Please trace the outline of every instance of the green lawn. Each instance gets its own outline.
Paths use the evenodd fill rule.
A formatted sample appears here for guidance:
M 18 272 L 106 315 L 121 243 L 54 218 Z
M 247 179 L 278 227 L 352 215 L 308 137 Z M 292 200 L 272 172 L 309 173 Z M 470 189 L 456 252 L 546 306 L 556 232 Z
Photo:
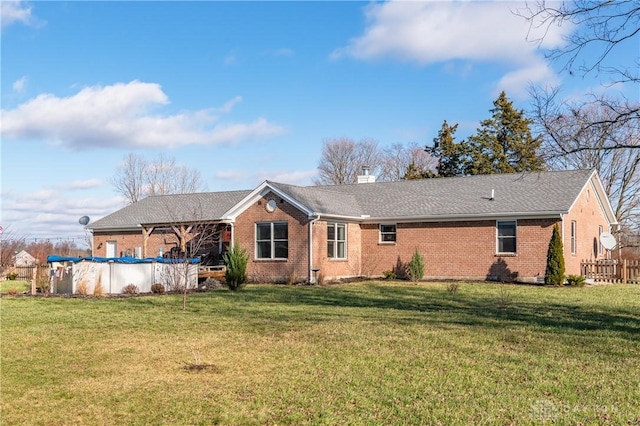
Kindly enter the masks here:
M 6 294 L 14 290 L 18 293 L 30 292 L 30 282 L 26 281 L 16 280 L 4 280 L 0 282 L 0 294 Z
M 407 283 L 365 282 L 324 287 L 250 286 L 239 292 L 225 290 L 189 295 L 187 311 L 181 311 L 181 296 L 167 295 L 130 298 L 76 298 L 2 297 L 1 301 L 1 416 L 3 425 L 227 424 L 232 425 L 369 425 L 640 424 L 640 285 L 610 285 L 565 288 L 465 283 L 452 295 L 444 283 Z

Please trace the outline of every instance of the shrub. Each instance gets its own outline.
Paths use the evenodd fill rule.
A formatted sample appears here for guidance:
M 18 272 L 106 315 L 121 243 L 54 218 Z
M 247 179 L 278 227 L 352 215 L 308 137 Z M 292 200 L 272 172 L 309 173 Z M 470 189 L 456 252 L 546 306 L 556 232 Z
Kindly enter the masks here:
M 122 289 L 122 293 L 125 294 L 137 294 L 140 292 L 139 291 L 138 287 L 134 284 L 130 283 L 132 284 L 129 284 Z
M 412 281 L 416 282 L 422 278 L 424 274 L 424 261 L 417 248 L 416 248 L 409 264 L 409 275 Z
M 563 285 L 564 280 L 565 266 L 563 252 L 563 246 L 558 224 L 555 223 L 551 239 L 549 243 L 545 276 L 545 284 L 549 285 L 550 284 L 558 286 Z
M 76 290 L 76 294 L 82 295 L 85 296 L 88 294 L 88 286 L 86 282 L 87 281 L 80 281 Z
M 14 288 L 9 288 L 11 289 L 7 289 L 9 290 L 7 291 L 9 295 L 17 295 L 18 293 L 18 289 Z
M 571 286 L 575 286 L 582 287 L 584 286 L 586 282 L 584 277 L 580 275 L 567 275 L 566 277 L 567 283 Z
M 384 279 L 389 280 L 395 280 L 396 278 L 396 274 L 393 270 L 389 270 L 387 271 L 383 271 Z
M 102 284 L 100 277 L 99 277 L 94 289 L 93 293 L 95 297 L 103 297 L 107 294 L 106 293 Z
M 43 296 L 47 296 L 50 294 L 51 286 L 49 279 L 45 278 L 38 278 L 36 281 L 36 286 L 38 290 Z
M 12 272 L 5 275 L 8 280 L 12 280 L 12 281 L 16 279 L 18 275 L 16 272 Z
M 245 283 L 247 278 L 246 269 L 249 257 L 245 249 L 240 247 L 238 244 L 233 244 L 229 250 L 223 256 L 226 266 L 225 278 L 228 288 L 235 291 L 242 287 Z
M 447 292 L 451 294 L 453 294 L 457 293 L 458 290 L 460 285 L 458 282 L 449 282 L 447 286 Z
M 163 294 L 165 291 L 165 286 L 159 283 L 156 283 L 152 285 L 151 288 L 152 293 L 157 294 Z

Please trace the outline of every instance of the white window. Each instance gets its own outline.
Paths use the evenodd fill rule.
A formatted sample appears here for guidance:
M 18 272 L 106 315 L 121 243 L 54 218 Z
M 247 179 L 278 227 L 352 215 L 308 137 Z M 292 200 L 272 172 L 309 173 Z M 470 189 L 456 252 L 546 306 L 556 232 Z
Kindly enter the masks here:
M 264 222 L 262 223 L 256 223 L 256 258 L 261 259 L 288 259 L 288 222 Z
M 511 253 L 515 254 L 517 246 L 517 230 L 516 221 L 496 221 L 497 235 L 497 253 Z
M 603 251 L 603 246 L 601 242 L 601 236 L 603 232 L 603 226 L 601 225 L 599 225 L 598 234 L 598 255 L 602 255 Z
M 327 229 L 327 257 L 331 259 L 346 259 L 346 224 L 342 223 L 329 223 Z
M 571 221 L 570 238 L 570 242 L 571 254 L 575 255 L 576 254 L 577 244 L 577 226 L 576 221 Z
M 381 224 L 379 227 L 379 241 L 384 243 L 389 242 L 396 242 L 396 224 Z

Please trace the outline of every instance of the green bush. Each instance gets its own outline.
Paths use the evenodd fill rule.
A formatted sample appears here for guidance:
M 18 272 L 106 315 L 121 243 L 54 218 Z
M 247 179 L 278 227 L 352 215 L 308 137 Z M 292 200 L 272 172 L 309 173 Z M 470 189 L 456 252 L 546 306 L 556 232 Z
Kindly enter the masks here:
M 416 248 L 409 264 L 409 274 L 412 281 L 416 282 L 421 279 L 424 275 L 424 261 L 417 248 Z
M 388 271 L 383 271 L 384 279 L 389 280 L 394 280 L 396 279 L 396 275 L 395 271 L 391 270 L 386 270 Z
M 245 283 L 247 278 L 246 271 L 249 258 L 246 250 L 237 244 L 233 244 L 229 250 L 225 253 L 223 257 L 226 267 L 225 277 L 227 286 L 231 290 L 239 290 Z
M 545 284 L 559 286 L 563 285 L 564 281 L 565 265 L 564 260 L 562 239 L 560 233 L 558 223 L 555 223 L 551 239 L 549 243 L 545 275 Z
M 6 277 L 7 279 L 12 281 L 16 279 L 18 275 L 17 273 L 14 272 L 6 274 Z
M 584 286 L 586 282 L 584 277 L 580 275 L 567 275 L 566 277 L 567 283 L 571 286 L 575 286 L 582 287 Z

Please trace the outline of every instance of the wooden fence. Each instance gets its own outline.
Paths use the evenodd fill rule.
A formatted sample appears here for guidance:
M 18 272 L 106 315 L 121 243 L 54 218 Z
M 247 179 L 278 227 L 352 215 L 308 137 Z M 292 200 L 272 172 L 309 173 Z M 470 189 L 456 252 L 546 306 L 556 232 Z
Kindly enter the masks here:
M 633 283 L 640 283 L 640 260 L 624 260 L 605 259 L 603 260 L 585 260 L 581 261 L 581 275 L 587 279 L 591 279 L 595 282 L 610 282 Z

